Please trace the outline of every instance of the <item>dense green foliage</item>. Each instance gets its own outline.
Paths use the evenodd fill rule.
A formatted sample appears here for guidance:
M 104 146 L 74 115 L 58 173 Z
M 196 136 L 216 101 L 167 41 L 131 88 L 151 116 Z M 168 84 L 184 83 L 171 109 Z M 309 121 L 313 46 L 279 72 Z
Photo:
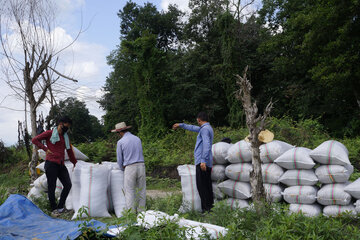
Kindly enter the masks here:
M 108 77 L 104 88 L 107 92 L 100 103 L 106 111 L 104 126 L 108 131 L 116 122 L 125 121 L 132 124 L 144 139 L 152 139 L 166 134 L 173 123 L 184 120 L 192 122 L 198 111 L 205 110 L 209 112 L 213 126 L 228 126 L 237 128 L 244 126 L 244 116 L 241 105 L 235 98 L 236 83 L 235 74 L 241 74 L 245 66 L 249 65 L 249 76 L 253 85 L 253 94 L 261 110 L 272 97 L 276 102 L 273 116 L 280 118 L 286 115 L 295 120 L 316 118 L 329 133 L 336 137 L 355 136 L 360 129 L 359 113 L 360 73 L 358 69 L 360 41 L 359 1 L 302 1 L 296 0 L 286 1 L 264 0 L 258 15 L 242 18 L 228 1 L 201 0 L 190 0 L 189 4 L 191 11 L 187 19 L 174 5 L 166 12 L 157 10 L 153 4 L 147 3 L 142 6 L 129 2 L 119 11 L 121 42 L 108 58 L 108 63 L 115 69 Z
M 47 129 L 50 129 L 50 127 L 55 126 L 59 117 L 63 116 L 67 116 L 71 118 L 73 122 L 71 129 L 69 132 L 70 138 L 73 143 L 90 142 L 94 141 L 98 138 L 103 136 L 103 130 L 101 125 L 98 119 L 94 116 L 89 114 L 89 111 L 86 106 L 84 102 L 80 101 L 73 97 L 70 97 L 61 101 L 50 109 L 49 114 L 46 119 L 47 124 Z

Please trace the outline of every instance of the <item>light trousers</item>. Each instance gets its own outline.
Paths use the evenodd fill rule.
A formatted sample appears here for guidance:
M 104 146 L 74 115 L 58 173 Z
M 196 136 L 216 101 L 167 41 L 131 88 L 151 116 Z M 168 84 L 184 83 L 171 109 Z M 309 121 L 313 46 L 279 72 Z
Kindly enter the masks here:
M 127 208 L 138 212 L 145 211 L 146 197 L 146 185 L 145 164 L 143 163 L 137 163 L 126 166 L 124 172 L 124 180 L 125 196 Z

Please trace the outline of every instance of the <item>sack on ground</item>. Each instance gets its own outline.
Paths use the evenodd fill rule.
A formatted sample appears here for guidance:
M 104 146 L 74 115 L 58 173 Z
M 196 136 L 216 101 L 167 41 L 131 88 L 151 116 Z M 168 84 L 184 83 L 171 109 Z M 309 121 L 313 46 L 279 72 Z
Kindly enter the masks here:
M 48 189 L 47 179 L 46 174 L 43 174 L 34 181 L 34 186 L 38 188 L 39 190 L 43 191 L 47 191 Z
M 244 208 L 248 208 L 250 206 L 248 200 L 239 199 L 233 198 L 226 198 L 228 199 L 224 200 L 226 205 L 230 206 L 232 210 L 239 208 L 239 209 Z
M 27 198 L 33 201 L 36 199 L 40 198 L 42 196 L 43 190 L 34 186 L 34 187 L 31 188 L 27 196 Z
M 360 178 L 359 178 L 353 182 L 348 184 L 344 189 L 344 191 L 348 193 L 356 199 L 360 199 Z
M 320 205 L 316 204 L 290 204 L 289 208 L 289 212 L 292 213 L 301 213 L 305 216 L 310 217 L 314 217 L 319 216 L 322 212 L 322 208 Z
M 360 200 L 357 200 L 354 205 L 355 205 L 355 209 L 357 213 L 360 213 Z
M 225 166 L 223 165 L 213 165 L 211 172 L 211 177 L 212 181 L 224 181 L 222 180 L 226 179 L 225 170 Z
M 225 159 L 227 155 L 228 149 L 232 146 L 228 143 L 224 142 L 219 142 L 212 145 L 213 165 L 219 164 L 225 164 L 229 162 Z
M 251 172 L 253 168 L 251 164 L 249 163 L 234 163 L 236 164 L 231 164 L 226 167 L 225 172 L 226 176 L 231 179 L 233 180 L 245 182 L 249 182 L 250 180 L 250 172 Z
M 271 202 L 280 202 L 282 199 L 283 198 L 281 192 L 282 194 L 283 189 L 282 187 L 276 184 L 269 184 L 265 183 L 264 186 L 266 195 L 266 199 Z
M 335 217 L 340 215 L 343 214 L 347 214 L 356 215 L 356 211 L 354 206 L 351 204 L 349 205 L 344 206 L 340 205 L 333 205 L 325 206 L 323 210 L 324 217 L 325 216 L 331 216 Z
M 262 171 L 263 182 L 266 183 L 276 184 L 279 183 L 279 180 L 282 175 L 283 175 L 284 171 L 281 167 L 274 163 L 267 163 L 261 165 Z
M 109 170 L 107 167 L 96 165 L 90 167 L 85 166 L 81 168 L 80 183 L 81 187 L 80 192 L 80 209 L 75 212 L 72 219 L 75 219 L 77 217 L 86 217 L 86 215 L 80 213 L 81 207 L 85 207 L 90 217 L 111 217 L 108 212 L 106 204 L 107 198 L 107 191 Z
M 316 167 L 315 173 L 319 180 L 319 182 L 326 184 L 333 183 L 344 183 L 348 181 L 350 177 L 350 176 L 353 172 L 353 166 L 351 165 L 341 166 L 343 165 L 322 165 L 317 168 Z
M 312 204 L 316 202 L 317 192 L 318 191 L 317 187 L 313 186 L 293 186 L 286 188 L 283 193 L 284 200 L 287 202 L 291 204 Z
M 247 199 L 251 197 L 251 189 L 250 184 L 251 183 L 235 181 L 230 179 L 218 184 L 219 189 L 223 192 L 228 196 L 239 199 Z
M 320 204 L 325 205 L 341 205 L 346 206 L 344 205 L 349 205 L 351 200 L 351 195 L 348 193 L 344 191 L 344 189 L 348 183 L 342 184 L 344 183 L 337 183 L 335 184 L 327 184 L 322 186 L 317 195 L 317 200 Z
M 280 182 L 288 186 L 306 185 L 309 186 L 314 185 L 318 182 L 318 178 L 316 176 L 314 172 L 314 170 L 288 170 L 280 177 L 279 182 Z
M 260 157 L 262 162 L 265 163 L 272 163 L 279 157 L 284 153 L 290 149 L 294 147 L 293 146 L 287 143 L 281 141 L 275 140 L 268 143 L 260 145 Z
M 310 152 L 310 156 L 316 161 L 321 164 L 332 165 L 351 165 L 351 164 L 348 157 L 348 151 L 345 146 L 341 143 L 337 141 L 333 140 L 328 140 L 330 141 L 326 141 L 321 144 L 316 148 Z
M 301 147 L 296 147 L 290 149 L 283 154 L 275 160 L 275 163 L 284 168 L 289 169 L 312 169 L 315 165 L 314 161 L 313 160 L 310 156 L 309 154 L 311 150 L 307 148 Z
M 251 162 L 252 160 L 252 152 L 250 143 L 243 140 L 240 141 L 232 145 L 228 150 L 226 158 L 230 163 L 238 163 Z
M 212 182 L 212 186 L 213 190 L 214 199 L 218 199 L 219 200 L 224 198 L 225 196 L 225 195 L 218 187 L 218 183 L 216 182 Z
M 126 203 L 124 187 L 124 171 L 120 170 L 111 170 L 110 175 L 110 184 L 111 196 L 114 209 L 115 213 L 118 218 L 121 217 L 123 212 L 126 208 Z
M 181 184 L 182 188 L 183 200 L 182 204 L 179 210 L 181 212 L 186 212 L 194 210 L 195 211 L 200 211 L 202 210 L 201 205 L 201 200 L 197 189 L 196 182 L 196 169 L 195 165 L 181 165 L 177 167 L 178 172 L 181 178 Z

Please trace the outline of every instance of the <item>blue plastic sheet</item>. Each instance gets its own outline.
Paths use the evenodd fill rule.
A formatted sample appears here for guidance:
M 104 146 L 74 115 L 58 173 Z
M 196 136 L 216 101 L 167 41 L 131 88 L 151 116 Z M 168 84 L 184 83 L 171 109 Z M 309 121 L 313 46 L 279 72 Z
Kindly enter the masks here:
M 0 207 L 0 240 L 27 239 L 42 239 L 46 240 L 73 239 L 77 238 L 81 233 L 79 230 L 79 226 L 83 221 L 70 221 L 52 218 L 43 212 L 34 204 L 24 196 L 15 194 L 10 196 Z M 104 229 L 106 228 L 106 224 L 95 220 L 92 220 L 87 223 L 95 228 Z

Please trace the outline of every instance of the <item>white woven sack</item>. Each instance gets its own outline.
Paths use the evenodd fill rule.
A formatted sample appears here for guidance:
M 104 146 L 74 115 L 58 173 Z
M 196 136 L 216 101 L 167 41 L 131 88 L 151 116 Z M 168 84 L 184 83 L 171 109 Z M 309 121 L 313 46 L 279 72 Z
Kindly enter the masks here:
M 312 204 L 316 202 L 317 192 L 318 191 L 317 187 L 313 186 L 293 186 L 286 188 L 283 193 L 284 200 L 287 202 L 291 204 Z
M 201 200 L 197 189 L 196 182 L 196 169 L 195 165 L 181 165 L 177 167 L 178 172 L 181 178 L 181 184 L 182 188 L 183 200 L 182 204 L 179 210 L 181 212 L 187 212 L 192 210 L 197 211 L 201 211 L 202 209 L 201 204 Z
M 335 217 L 345 213 L 353 215 L 356 215 L 356 211 L 354 206 L 351 204 L 349 205 L 344 206 L 342 205 L 333 205 L 325 206 L 323 210 L 323 215 L 326 216 L 333 216 Z
M 316 148 L 310 152 L 310 156 L 316 161 L 321 164 L 332 165 L 351 165 L 351 164 L 348 157 L 348 151 L 345 146 L 341 143 L 337 141 L 333 140 L 328 140 L 330 141 L 326 141 L 321 144 Z
M 263 163 L 272 163 L 279 157 L 284 153 L 290 149 L 294 147 L 293 146 L 289 144 L 278 140 L 275 140 L 268 143 L 260 145 L 260 158 Z
M 80 180 L 81 172 L 81 164 L 77 164 L 74 169 L 73 173 L 72 174 L 72 204 L 74 211 L 77 211 L 80 207 L 80 196 L 81 184 Z
M 280 182 L 279 181 L 280 177 L 284 174 L 284 170 L 281 167 L 274 163 L 267 163 L 261 165 L 262 171 L 263 182 L 266 183 L 276 184 Z
M 216 182 L 212 182 L 212 186 L 213 190 L 214 199 L 223 199 L 225 196 L 223 192 L 221 192 L 221 191 L 218 187 L 218 183 Z
M 41 197 L 43 192 L 42 189 L 38 188 L 34 186 L 34 187 L 31 188 L 27 196 L 27 198 L 33 201 L 36 199 Z
M 118 218 L 121 217 L 123 212 L 126 208 L 126 203 L 124 187 L 124 171 L 114 169 L 116 170 L 111 170 L 110 175 L 111 176 L 110 180 L 111 184 L 110 185 L 111 192 L 111 196 L 115 213 Z
M 235 181 L 230 179 L 218 184 L 219 189 L 223 192 L 228 196 L 239 199 L 247 199 L 251 197 L 251 189 L 250 184 L 251 183 Z
M 250 180 L 250 172 L 251 172 L 253 168 L 251 164 L 249 163 L 234 163 L 236 164 L 231 164 L 226 167 L 225 172 L 226 176 L 231 179 L 233 180 L 245 182 L 249 182 Z
M 45 161 L 42 162 L 36 166 L 36 168 L 43 172 L 45 172 L 44 165 L 45 167 Z
M 280 177 L 279 182 L 280 182 L 288 186 L 292 186 L 305 185 L 309 186 L 314 185 L 318 182 L 318 178 L 316 176 L 314 172 L 314 170 L 288 170 Z
M 186 233 L 186 238 L 189 239 L 203 239 L 204 232 L 204 228 L 205 230 L 209 236 L 210 239 L 219 239 L 223 237 L 227 234 L 227 228 L 207 223 L 204 223 L 190 220 L 182 218 L 180 218 L 178 222 L 179 226 L 187 228 L 188 230 Z
M 250 143 L 243 140 L 240 141 L 232 145 L 228 150 L 226 158 L 230 163 L 236 163 L 251 162 L 252 160 L 252 152 Z
M 322 165 L 317 168 L 316 167 L 315 173 L 319 180 L 319 182 L 326 184 L 333 183 L 344 183 L 348 181 L 350 177 L 350 176 L 353 172 L 353 166 L 351 165 L 341 166 L 343 165 Z
M 34 186 L 42 191 L 47 191 L 48 189 L 47 179 L 46 174 L 43 174 L 34 181 Z
M 75 159 L 80 160 L 88 160 L 89 158 L 83 153 L 78 149 L 72 145 L 72 148 L 74 153 Z M 38 151 L 39 158 L 45 160 L 46 158 L 46 152 L 44 150 L 40 149 Z M 66 150 L 65 151 L 65 158 L 64 158 L 65 160 L 69 160 L 69 157 Z
M 310 217 L 314 217 L 319 216 L 322 212 L 322 208 L 320 205 L 316 204 L 290 204 L 289 208 L 289 212 L 292 213 L 301 213 L 305 216 Z
M 360 200 L 358 200 L 353 204 L 355 205 L 355 209 L 357 213 L 360 213 Z
M 314 161 L 313 160 L 310 156 L 309 154 L 311 150 L 307 148 L 301 147 L 296 147 L 290 149 L 283 154 L 275 160 L 275 163 L 284 168 L 289 169 L 312 169 L 315 165 Z
M 267 200 L 271 202 L 280 202 L 282 199 L 283 198 L 281 193 L 283 190 L 284 189 L 280 186 L 276 184 L 266 184 L 265 182 L 264 186 Z
M 222 181 L 226 178 L 225 171 L 225 166 L 223 165 L 213 165 L 211 172 L 211 177 L 212 181 Z
M 337 183 L 335 184 L 327 184 L 321 187 L 322 188 L 318 191 L 317 198 L 318 203 L 322 204 L 323 205 L 344 205 L 342 206 L 349 205 L 349 204 L 351 200 L 351 195 L 348 193 L 344 191 L 344 189 L 347 184 L 348 183 L 342 184 L 344 183 Z
M 81 168 L 80 183 L 81 187 L 80 192 L 80 208 L 85 206 L 90 217 L 111 217 L 107 209 L 106 203 L 107 199 L 106 194 L 108 184 L 108 180 L 109 170 L 107 167 L 96 165 L 92 166 L 85 166 Z M 80 214 L 78 209 L 74 214 L 73 219 L 77 217 L 87 217 Z
M 249 207 L 249 203 L 248 200 L 239 199 L 233 198 L 227 198 L 225 201 L 226 204 L 231 207 L 232 211 L 234 209 L 240 208 L 239 209 L 243 208 L 247 208 Z
M 214 165 L 221 164 L 225 164 L 229 162 L 225 159 L 227 155 L 228 150 L 231 146 L 231 144 L 224 142 L 219 142 L 214 144 L 213 143 L 212 148 L 213 163 Z
M 114 162 L 104 161 L 100 163 L 102 164 L 100 165 L 103 165 L 108 166 L 110 170 L 116 169 L 114 170 L 120 170 L 120 168 L 117 162 Z
M 78 149 L 75 146 L 71 145 L 72 148 L 74 153 L 75 159 L 80 160 L 88 160 L 89 158 L 83 153 Z M 69 157 L 67 153 L 67 150 L 65 150 L 65 160 L 69 160 Z
M 360 178 L 359 178 L 353 182 L 348 184 L 344 189 L 344 191 L 348 193 L 356 199 L 360 199 Z

